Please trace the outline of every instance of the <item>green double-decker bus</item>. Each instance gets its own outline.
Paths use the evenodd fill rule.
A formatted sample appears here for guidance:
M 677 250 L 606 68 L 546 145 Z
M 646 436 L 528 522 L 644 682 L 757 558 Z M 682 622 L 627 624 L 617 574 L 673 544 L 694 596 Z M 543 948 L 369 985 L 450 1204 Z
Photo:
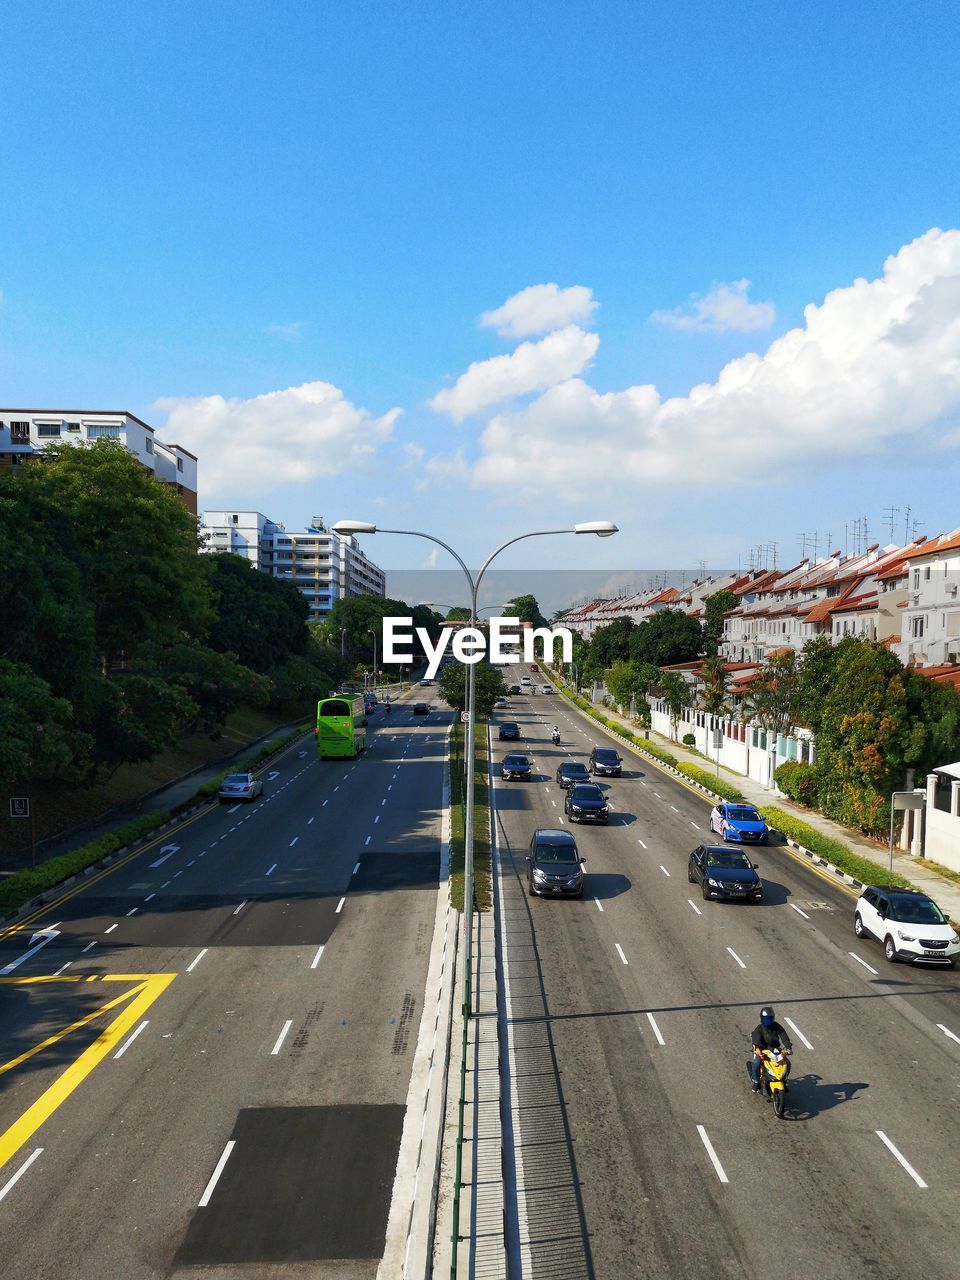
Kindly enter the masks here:
M 322 699 L 317 704 L 316 742 L 319 758 L 354 758 L 366 748 L 366 716 L 363 698 L 342 694 Z

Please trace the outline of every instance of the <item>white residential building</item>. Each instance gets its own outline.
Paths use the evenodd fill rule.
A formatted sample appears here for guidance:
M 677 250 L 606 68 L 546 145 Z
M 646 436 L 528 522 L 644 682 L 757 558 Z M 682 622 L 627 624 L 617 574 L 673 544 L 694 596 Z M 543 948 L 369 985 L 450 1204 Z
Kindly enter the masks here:
M 902 626 L 896 651 L 904 663 L 920 666 L 936 666 L 960 663 L 960 529 L 914 546 L 904 558 Z
M 385 576 L 382 570 L 367 558 L 353 537 L 343 537 L 328 529 L 323 519 L 316 516 L 307 529 L 293 532 L 259 512 L 205 511 L 201 520 L 207 551 L 241 554 L 262 571 L 296 586 L 309 602 L 312 622 L 322 620 L 330 611 L 337 599 L 354 597 L 366 594 L 385 595 Z
M 103 438 L 116 439 L 161 481 L 175 489 L 186 507 L 192 514 L 197 515 L 197 457 L 181 446 L 162 442 L 152 427 L 127 411 L 0 408 L 0 467 L 17 467 L 53 443 L 75 443 Z

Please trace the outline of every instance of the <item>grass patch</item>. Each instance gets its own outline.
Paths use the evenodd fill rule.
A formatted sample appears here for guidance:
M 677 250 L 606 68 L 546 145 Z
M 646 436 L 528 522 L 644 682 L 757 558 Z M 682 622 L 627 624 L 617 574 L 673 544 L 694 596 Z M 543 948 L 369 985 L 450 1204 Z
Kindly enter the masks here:
M 906 878 L 855 852 L 839 840 L 826 836 L 810 825 L 774 806 L 767 806 L 759 811 L 769 825 L 863 883 L 896 887 L 910 887 L 911 882 Z
M 474 906 L 477 911 L 490 911 L 492 902 L 491 883 L 489 821 L 487 733 L 485 723 L 476 723 L 475 731 L 474 819 L 473 828 L 474 868 Z M 451 859 L 450 864 L 451 900 L 455 909 L 462 912 L 464 908 L 465 810 L 466 786 L 466 763 L 464 754 L 465 726 L 456 720 L 450 736 Z
M 684 776 L 714 792 L 725 800 L 732 801 L 744 801 L 745 797 L 736 787 L 704 769 L 692 764 L 681 762 L 676 766 L 679 772 Z

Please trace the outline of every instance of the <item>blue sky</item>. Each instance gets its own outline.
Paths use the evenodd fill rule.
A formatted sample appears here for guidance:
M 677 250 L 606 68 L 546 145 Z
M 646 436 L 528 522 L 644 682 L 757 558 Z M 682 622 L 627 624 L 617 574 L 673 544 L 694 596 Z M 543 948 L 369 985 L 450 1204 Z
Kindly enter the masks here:
M 290 525 L 348 515 L 437 532 L 476 561 L 505 536 L 545 523 L 609 516 L 623 527 L 619 539 L 530 542 L 510 564 L 629 567 L 732 564 L 754 544 L 778 540 L 788 561 L 802 531 L 833 531 L 863 513 L 881 541 L 883 508 L 910 503 L 928 534 L 959 525 L 957 447 L 960 442 L 960 226 L 958 39 L 954 4 L 811 4 L 778 10 L 766 3 L 555 3 L 543 4 L 33 4 L 0 18 L 5 65 L 0 222 L 0 399 L 5 405 L 130 408 L 201 456 L 201 507 L 256 507 Z M 422 542 L 378 537 L 368 550 L 386 566 L 421 566 Z M 513 330 L 479 319 L 521 294 Z M 554 299 L 522 291 L 555 284 Z

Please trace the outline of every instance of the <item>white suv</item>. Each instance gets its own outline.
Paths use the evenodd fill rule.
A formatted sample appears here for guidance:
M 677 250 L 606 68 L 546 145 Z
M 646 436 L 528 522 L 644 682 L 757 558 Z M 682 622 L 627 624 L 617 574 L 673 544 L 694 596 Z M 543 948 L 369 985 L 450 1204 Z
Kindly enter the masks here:
M 883 944 L 886 959 L 891 962 L 900 961 L 951 964 L 960 950 L 960 936 L 933 900 L 919 890 L 911 889 L 864 886 L 856 906 L 853 929 L 859 938 L 872 937 Z

